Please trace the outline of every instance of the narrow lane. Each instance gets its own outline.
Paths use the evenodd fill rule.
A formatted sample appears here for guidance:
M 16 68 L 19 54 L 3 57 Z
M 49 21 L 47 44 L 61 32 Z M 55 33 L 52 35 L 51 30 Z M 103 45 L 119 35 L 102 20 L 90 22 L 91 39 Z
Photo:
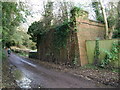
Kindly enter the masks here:
M 12 53 L 10 57 L 9 58 L 11 64 L 17 67 L 17 69 L 21 71 L 24 75 L 25 76 L 32 81 L 31 84 L 32 88 L 38 88 L 38 86 L 41 86 L 45 88 L 99 88 L 99 87 L 103 88 L 107 88 L 108 86 L 96 84 L 95 82 L 87 80 L 83 78 L 72 75 L 68 73 L 56 71 L 50 69 L 49 71 L 49 69 L 42 66 L 40 66 L 37 64 L 22 58 Z

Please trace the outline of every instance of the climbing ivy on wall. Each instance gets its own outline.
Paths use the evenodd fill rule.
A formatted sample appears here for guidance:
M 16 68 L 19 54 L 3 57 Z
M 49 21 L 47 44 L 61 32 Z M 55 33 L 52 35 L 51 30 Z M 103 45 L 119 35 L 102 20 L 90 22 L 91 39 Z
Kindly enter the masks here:
M 54 42 L 54 47 L 58 48 L 56 49 L 61 49 L 62 47 L 65 48 L 67 43 L 67 38 L 69 37 L 70 29 L 70 23 L 66 22 L 65 21 L 62 25 L 55 28 L 54 37 L 53 44 Z
M 78 7 L 74 7 L 71 11 L 70 14 L 71 12 L 71 17 L 70 22 L 65 22 L 61 25 L 56 27 L 55 29 L 54 38 L 54 47 L 56 47 L 58 49 L 65 48 L 67 43 L 67 40 L 70 34 L 70 30 L 74 32 L 77 31 L 76 26 L 76 17 L 78 17 L 82 14 L 84 13 L 80 12 L 82 10 Z
M 96 40 L 95 45 L 94 58 L 94 65 L 97 65 L 98 64 L 100 52 L 99 47 L 99 42 L 100 41 Z
M 71 17 L 72 26 L 74 27 L 74 31 L 77 31 L 76 26 L 76 16 L 77 18 L 80 14 L 80 8 L 76 7 L 75 7 L 70 11 L 72 12 L 70 12 L 72 16 Z

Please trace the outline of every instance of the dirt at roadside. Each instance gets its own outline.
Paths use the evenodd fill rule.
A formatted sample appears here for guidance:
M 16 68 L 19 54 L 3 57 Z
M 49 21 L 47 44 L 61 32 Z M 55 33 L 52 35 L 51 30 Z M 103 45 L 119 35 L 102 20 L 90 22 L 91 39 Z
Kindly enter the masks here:
M 13 88 L 11 89 L 15 88 L 19 88 L 18 87 L 16 83 L 12 73 L 11 74 L 11 69 L 10 64 L 8 60 L 3 60 L 2 63 L 2 87 L 0 88 Z
M 58 71 L 58 70 L 63 72 L 67 72 L 75 75 L 78 76 L 85 78 L 89 80 L 97 81 L 98 82 L 103 84 L 112 86 L 116 87 L 120 87 L 120 75 L 119 73 L 108 70 L 95 68 L 94 69 L 92 68 L 86 68 L 88 67 L 84 68 L 82 67 L 72 68 L 68 66 L 62 65 L 62 64 L 60 65 L 49 62 L 39 61 L 41 60 L 29 59 L 40 64 L 41 65 L 47 67 L 45 68 L 53 69 Z

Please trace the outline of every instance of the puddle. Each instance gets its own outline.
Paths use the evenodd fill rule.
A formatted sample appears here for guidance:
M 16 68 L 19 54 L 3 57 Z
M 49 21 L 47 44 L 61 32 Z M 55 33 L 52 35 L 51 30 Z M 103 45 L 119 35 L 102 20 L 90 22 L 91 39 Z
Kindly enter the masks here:
M 16 80 L 17 84 L 22 88 L 32 88 L 30 86 L 31 80 L 25 77 L 24 77 L 20 80 Z
M 24 75 L 20 70 L 16 69 L 12 70 L 12 71 L 18 86 L 21 88 L 31 88 L 31 85 L 30 87 L 31 83 L 31 80 Z

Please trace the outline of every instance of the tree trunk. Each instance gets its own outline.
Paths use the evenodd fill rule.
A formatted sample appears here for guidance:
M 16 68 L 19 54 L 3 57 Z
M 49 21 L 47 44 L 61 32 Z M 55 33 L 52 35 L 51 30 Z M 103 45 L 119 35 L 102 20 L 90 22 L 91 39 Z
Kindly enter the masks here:
M 109 33 L 108 38 L 111 39 L 112 39 L 114 28 L 115 30 L 115 26 L 112 26 L 112 27 Z
M 107 18 L 106 14 L 105 9 L 101 0 L 99 0 L 100 2 L 103 15 L 105 24 L 106 35 L 105 38 L 108 39 L 108 31 L 109 33 L 108 29 L 108 25 Z

